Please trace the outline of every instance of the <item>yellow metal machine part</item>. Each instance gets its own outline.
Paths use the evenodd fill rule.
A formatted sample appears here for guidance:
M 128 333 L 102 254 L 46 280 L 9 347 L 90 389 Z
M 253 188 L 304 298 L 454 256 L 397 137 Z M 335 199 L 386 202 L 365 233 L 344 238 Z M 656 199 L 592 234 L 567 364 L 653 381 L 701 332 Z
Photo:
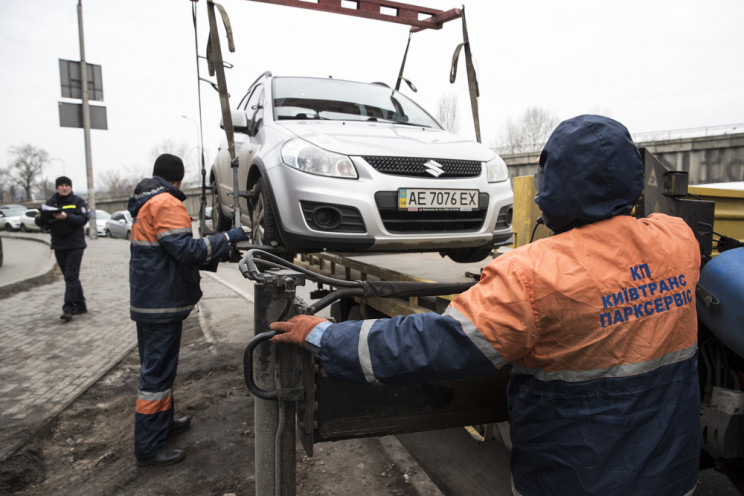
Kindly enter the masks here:
M 534 200 L 537 191 L 534 185 L 534 176 L 521 176 L 513 178 L 513 214 L 512 227 L 514 239 L 512 246 L 514 248 L 527 244 L 532 241 L 550 236 L 551 232 L 548 228 L 541 224 L 535 229 L 537 218 L 541 216 L 541 212 Z M 534 238 L 531 236 L 534 230 Z
M 713 229 L 716 233 L 736 239 L 744 243 L 744 187 L 738 189 L 734 189 L 734 184 L 728 186 L 724 184 L 719 186 L 701 185 L 688 187 L 688 192 L 702 199 L 715 202 L 714 223 Z M 737 183 L 735 184 L 741 185 L 744 183 Z

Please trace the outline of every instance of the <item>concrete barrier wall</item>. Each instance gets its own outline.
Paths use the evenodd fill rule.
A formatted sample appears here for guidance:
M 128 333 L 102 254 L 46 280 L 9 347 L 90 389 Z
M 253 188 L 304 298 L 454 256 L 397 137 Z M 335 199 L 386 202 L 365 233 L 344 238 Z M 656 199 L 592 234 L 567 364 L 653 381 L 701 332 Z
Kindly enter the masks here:
M 689 172 L 689 185 L 739 181 L 744 181 L 744 133 L 736 134 L 646 142 L 637 143 L 638 146 L 648 149 L 660 162 L 670 169 Z M 539 152 L 502 156 L 508 167 L 510 179 L 521 176 L 535 174 Z
M 107 211 L 111 214 L 120 210 L 126 210 L 129 197 L 108 198 L 96 198 L 96 208 Z M 190 216 L 197 218 L 199 213 L 201 193 L 201 188 L 197 187 L 183 190 L 187 198 L 184 203 Z M 211 195 L 207 194 L 208 207 Z

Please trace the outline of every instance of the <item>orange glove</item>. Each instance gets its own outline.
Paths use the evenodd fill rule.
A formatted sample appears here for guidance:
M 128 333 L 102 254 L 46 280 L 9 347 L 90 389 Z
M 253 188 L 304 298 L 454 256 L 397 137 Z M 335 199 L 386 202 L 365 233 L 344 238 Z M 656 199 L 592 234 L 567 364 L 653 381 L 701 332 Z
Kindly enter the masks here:
M 300 345 L 304 348 L 306 343 L 305 340 L 315 326 L 328 320 L 312 315 L 299 315 L 292 317 L 289 321 L 283 322 L 275 322 L 270 324 L 270 329 L 284 333 L 273 337 L 270 341 L 276 343 L 291 343 Z

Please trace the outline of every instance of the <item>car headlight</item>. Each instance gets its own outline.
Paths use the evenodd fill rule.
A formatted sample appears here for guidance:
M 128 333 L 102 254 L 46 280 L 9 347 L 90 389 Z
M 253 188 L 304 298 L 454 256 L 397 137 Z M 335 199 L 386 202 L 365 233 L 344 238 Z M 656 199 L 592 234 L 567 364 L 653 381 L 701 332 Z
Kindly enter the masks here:
M 504 161 L 500 156 L 496 155 L 493 159 L 490 160 L 486 163 L 487 177 L 488 182 L 500 182 L 508 180 L 508 172 L 507 167 Z
M 314 174 L 334 177 L 355 179 L 359 176 L 350 158 L 347 156 L 322 149 L 306 141 L 299 139 L 293 139 L 284 144 L 281 153 L 284 164 L 304 172 Z

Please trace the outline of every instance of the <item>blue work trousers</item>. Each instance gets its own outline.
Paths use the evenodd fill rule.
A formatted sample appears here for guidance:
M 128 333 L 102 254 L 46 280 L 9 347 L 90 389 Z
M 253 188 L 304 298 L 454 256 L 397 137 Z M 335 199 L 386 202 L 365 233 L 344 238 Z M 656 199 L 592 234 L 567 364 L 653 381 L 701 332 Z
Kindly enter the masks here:
M 182 328 L 182 321 L 172 323 L 148 324 L 137 322 L 138 344 L 141 368 L 135 416 L 135 432 L 134 436 L 135 456 L 140 459 L 150 458 L 166 448 L 166 439 L 173 424 L 174 416 L 174 408 L 172 391 L 177 369 Z

